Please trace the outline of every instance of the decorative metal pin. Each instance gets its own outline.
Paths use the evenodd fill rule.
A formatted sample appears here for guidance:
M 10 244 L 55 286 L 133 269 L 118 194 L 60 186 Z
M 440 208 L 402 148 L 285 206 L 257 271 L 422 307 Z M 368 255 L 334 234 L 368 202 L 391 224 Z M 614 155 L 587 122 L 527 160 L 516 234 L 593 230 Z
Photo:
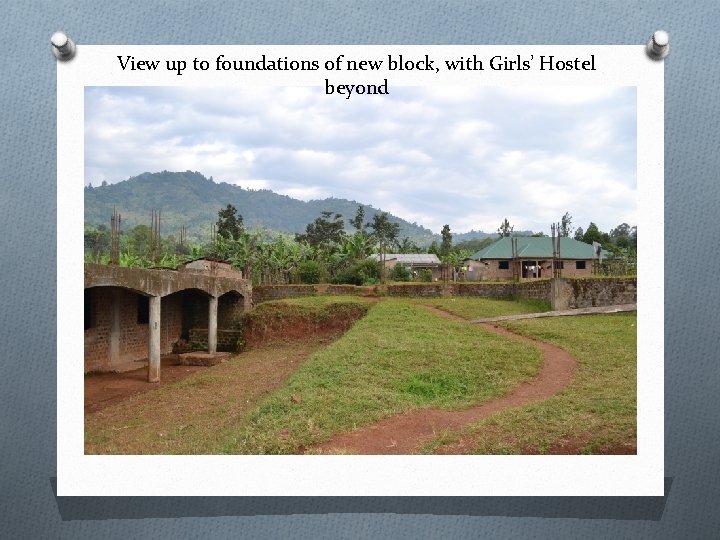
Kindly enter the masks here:
M 51 37 L 52 51 L 56 58 L 61 61 L 67 61 L 73 58 L 76 52 L 76 47 L 74 42 L 64 33 L 59 31 L 54 33 Z
M 660 60 L 665 58 L 669 51 L 669 36 L 667 32 L 662 30 L 656 30 L 646 45 L 646 50 L 649 57 L 654 60 Z

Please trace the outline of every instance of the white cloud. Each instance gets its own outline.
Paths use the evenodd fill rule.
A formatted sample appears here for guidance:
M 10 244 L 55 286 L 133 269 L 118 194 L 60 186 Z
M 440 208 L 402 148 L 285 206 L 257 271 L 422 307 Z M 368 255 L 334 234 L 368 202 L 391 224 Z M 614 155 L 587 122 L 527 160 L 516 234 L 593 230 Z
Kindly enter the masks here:
M 636 100 L 635 88 L 541 88 L 399 87 L 389 96 L 369 96 L 354 100 L 332 100 L 316 88 L 268 87 L 232 88 L 116 88 L 89 88 L 86 92 L 86 182 L 116 182 L 146 171 L 173 170 L 197 170 L 218 180 L 256 189 L 268 189 L 305 200 L 331 196 L 347 198 L 380 207 L 438 232 L 446 222 L 455 233 L 472 229 L 494 232 L 506 216 L 517 228 L 549 232 L 549 226 L 568 211 L 574 216 L 573 225 L 585 228 L 591 220 L 606 231 L 624 221 L 635 224 Z

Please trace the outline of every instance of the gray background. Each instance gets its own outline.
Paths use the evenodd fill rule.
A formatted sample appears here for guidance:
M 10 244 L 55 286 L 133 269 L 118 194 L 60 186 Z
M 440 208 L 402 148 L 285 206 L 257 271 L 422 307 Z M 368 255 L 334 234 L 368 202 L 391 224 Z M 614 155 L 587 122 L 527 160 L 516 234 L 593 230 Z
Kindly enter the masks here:
M 502 2 L 443 1 L 347 2 L 253 2 L 127 1 L 118 3 L 58 0 L 25 4 L 4 2 L 0 59 L 2 128 L 0 134 L 2 271 L 0 275 L 2 358 L 0 434 L 0 535 L 11 538 L 85 538 L 296 537 L 396 537 L 593 538 L 717 538 L 720 530 L 720 410 L 719 325 L 715 313 L 720 294 L 716 283 L 720 259 L 713 243 L 720 196 L 720 63 L 715 45 L 720 13 L 717 0 L 644 2 L 574 2 L 559 0 L 539 3 L 515 0 Z M 665 62 L 665 407 L 666 475 L 674 479 L 662 520 L 631 520 L 354 513 L 240 517 L 119 519 L 62 521 L 49 480 L 56 475 L 56 325 L 56 290 L 56 181 L 55 60 L 50 51 L 49 36 L 60 28 L 81 44 L 629 44 L 644 43 L 657 27 L 670 32 L 671 52 Z

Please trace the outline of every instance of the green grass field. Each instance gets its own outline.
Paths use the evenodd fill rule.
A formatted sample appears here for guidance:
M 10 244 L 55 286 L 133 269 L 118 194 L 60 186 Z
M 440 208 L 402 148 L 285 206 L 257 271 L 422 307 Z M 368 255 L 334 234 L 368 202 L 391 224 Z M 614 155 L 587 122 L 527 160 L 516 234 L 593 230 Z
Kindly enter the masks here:
M 297 453 L 336 434 L 371 424 L 384 417 L 419 408 L 462 409 L 503 395 L 516 385 L 537 375 L 541 356 L 534 346 L 489 333 L 480 327 L 441 316 L 423 307 L 430 305 L 468 319 L 547 310 L 547 306 L 533 302 L 467 298 L 449 299 L 371 299 L 319 296 L 262 304 L 256 316 L 273 318 L 273 306 L 278 304 L 279 324 L 293 324 L 292 315 L 318 320 L 331 314 L 351 313 L 353 304 L 370 310 L 336 341 L 311 337 L 301 342 L 276 341 L 249 349 L 226 363 L 85 416 L 85 452 L 91 454 L 270 454 Z M 636 443 L 636 317 L 634 313 L 535 319 L 502 323 L 515 332 L 549 342 L 569 351 L 580 363 L 574 380 L 564 391 L 540 403 L 500 412 L 457 433 L 442 433 L 422 449 L 426 453 L 500 454 L 632 452 Z
M 86 417 L 86 453 L 233 453 L 254 454 L 291 453 L 329 438 L 333 434 L 369 424 L 389 415 L 421 407 L 461 408 L 500 396 L 521 381 L 532 378 L 539 370 L 540 356 L 534 347 L 491 334 L 478 327 L 447 319 L 404 300 L 386 299 L 373 305 L 365 317 L 333 343 L 275 344 L 246 351 L 229 362 L 174 384 L 135 397 Z M 294 300 L 290 303 L 306 310 L 327 310 L 332 301 L 321 296 Z M 280 378 L 267 385 L 268 373 L 278 373 Z M 364 300 L 342 297 L 341 303 Z
M 541 312 L 545 312 L 551 309 L 549 304 L 544 301 L 521 298 L 511 299 L 497 299 L 462 297 L 455 298 L 416 298 L 408 300 L 416 304 L 432 306 L 469 320 L 507 315 L 512 315 Z
M 565 390 L 543 402 L 499 413 L 466 428 L 459 434 L 442 434 L 424 448 L 426 453 L 495 454 L 562 453 L 586 454 L 603 453 L 635 453 L 637 436 L 636 415 L 636 313 L 550 318 L 506 322 L 502 324 L 514 332 L 552 343 L 570 352 L 580 364 L 574 380 Z
M 420 407 L 461 408 L 480 403 L 504 394 L 515 384 L 533 377 L 539 369 L 539 353 L 533 347 L 490 334 L 480 328 L 440 317 L 405 301 L 388 299 L 377 304 L 341 338 L 315 354 L 288 381 L 284 388 L 258 405 L 220 450 L 224 453 L 260 454 L 292 453 L 303 447 L 323 441 L 332 435 L 373 423 L 384 417 Z

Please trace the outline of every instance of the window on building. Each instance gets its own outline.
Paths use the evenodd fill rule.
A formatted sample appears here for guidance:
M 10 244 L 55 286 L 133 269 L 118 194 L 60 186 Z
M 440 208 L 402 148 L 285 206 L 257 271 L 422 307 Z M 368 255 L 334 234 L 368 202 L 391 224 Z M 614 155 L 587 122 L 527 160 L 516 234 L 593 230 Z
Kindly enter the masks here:
M 499 269 L 502 270 L 508 270 L 509 268 L 509 261 L 499 261 Z
M 557 264 L 557 268 L 560 269 L 564 269 L 564 261 L 558 261 Z
M 91 289 L 84 289 L 84 329 L 86 330 L 93 327 L 92 320 L 93 316 L 92 309 L 92 296 Z
M 149 297 L 141 295 L 138 295 L 137 300 L 137 324 L 149 324 Z
M 586 261 L 582 260 L 583 261 L 576 261 L 576 269 L 581 270 L 587 269 L 586 268 Z

